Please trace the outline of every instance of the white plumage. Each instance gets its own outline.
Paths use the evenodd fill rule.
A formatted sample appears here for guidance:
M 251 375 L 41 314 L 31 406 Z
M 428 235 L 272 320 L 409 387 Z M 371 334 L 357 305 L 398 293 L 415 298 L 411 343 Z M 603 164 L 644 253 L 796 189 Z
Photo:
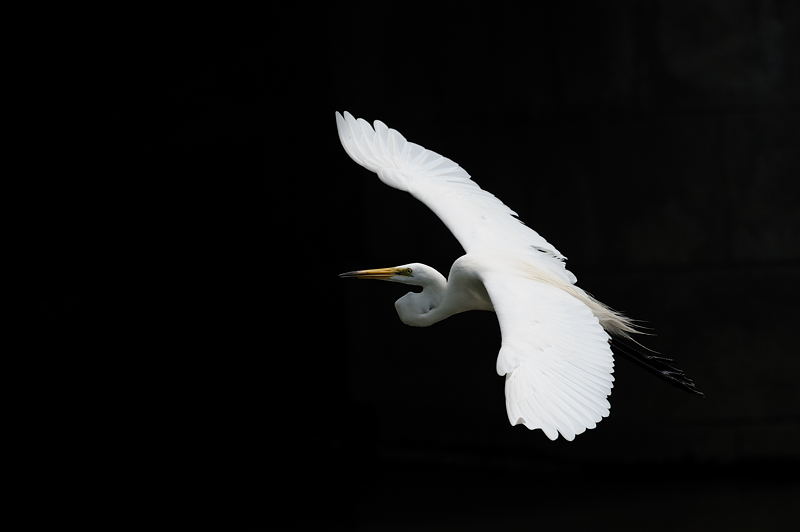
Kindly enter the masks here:
M 385 184 L 407 192 L 424 203 L 443 221 L 467 253 L 455 261 L 447 279 L 428 266 L 416 263 L 390 268 L 349 272 L 342 276 L 380 279 L 421 286 L 422 292 L 411 292 L 395 303 L 401 319 L 409 325 L 426 326 L 465 310 L 494 310 L 498 317 L 503 341 L 497 361 L 497 374 L 504 375 L 507 412 L 511 425 L 522 424 L 531 429 L 541 429 L 552 441 L 560 434 L 569 441 L 609 415 L 614 363 L 607 332 L 626 337 L 635 331 L 629 319 L 603 305 L 574 284 L 577 278 L 565 267 L 565 258 L 552 244 L 516 218 L 516 213 L 492 194 L 480 188 L 463 168 L 449 159 L 407 140 L 399 133 L 377 120 L 372 127 L 367 121 L 336 112 L 336 120 L 341 143 L 352 160 L 377 174 Z

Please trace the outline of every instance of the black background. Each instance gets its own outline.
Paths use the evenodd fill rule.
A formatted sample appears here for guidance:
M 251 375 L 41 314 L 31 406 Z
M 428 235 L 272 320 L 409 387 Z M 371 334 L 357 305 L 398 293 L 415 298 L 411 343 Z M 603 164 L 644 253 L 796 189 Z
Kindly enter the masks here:
M 799 358 L 795 338 L 800 270 L 798 184 L 800 129 L 800 11 L 793 1 L 721 2 L 546 2 L 528 6 L 494 3 L 283 5 L 252 13 L 75 12 L 32 23 L 23 110 L 32 116 L 18 137 L 31 149 L 22 178 L 30 186 L 24 219 L 29 323 L 24 371 L 27 446 L 38 472 L 29 489 L 55 495 L 66 515 L 97 517 L 107 509 L 113 524 L 171 509 L 171 524 L 216 518 L 226 530 L 312 525 L 318 529 L 415 530 L 571 529 L 690 530 L 772 530 L 792 518 L 800 444 Z M 338 272 L 422 261 L 444 272 L 463 251 L 435 216 L 406 194 L 390 189 L 346 156 L 336 136 L 334 110 L 383 121 L 412 140 L 455 160 L 565 254 L 582 287 L 656 329 L 648 345 L 673 356 L 708 396 L 703 400 L 674 389 L 623 360 L 618 363 L 610 417 L 571 443 L 507 425 L 502 379 L 493 372 L 500 339 L 494 314 L 464 313 L 426 330 L 401 325 L 391 303 L 406 290 L 395 285 L 340 280 Z

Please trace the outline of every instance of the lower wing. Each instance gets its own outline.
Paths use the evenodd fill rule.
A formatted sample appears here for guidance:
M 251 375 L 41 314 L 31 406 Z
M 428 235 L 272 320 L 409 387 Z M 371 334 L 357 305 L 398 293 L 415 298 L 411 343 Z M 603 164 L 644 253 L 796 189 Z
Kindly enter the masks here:
M 613 358 L 608 335 L 590 309 L 575 297 L 552 285 L 505 273 L 488 273 L 481 276 L 498 317 L 502 335 L 502 345 L 497 362 L 497 373 L 506 377 L 505 391 L 508 417 L 512 425 L 522 424 L 531 429 L 540 429 L 553 441 L 561 434 L 568 442 L 609 415 L 610 404 L 607 399 L 613 386 Z

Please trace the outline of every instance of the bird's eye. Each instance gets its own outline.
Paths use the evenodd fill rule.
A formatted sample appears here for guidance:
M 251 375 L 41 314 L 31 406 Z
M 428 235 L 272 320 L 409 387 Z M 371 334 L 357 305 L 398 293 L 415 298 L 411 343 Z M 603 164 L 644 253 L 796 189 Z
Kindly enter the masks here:
M 410 268 L 405 268 L 403 272 L 406 275 L 412 275 L 412 269 Z

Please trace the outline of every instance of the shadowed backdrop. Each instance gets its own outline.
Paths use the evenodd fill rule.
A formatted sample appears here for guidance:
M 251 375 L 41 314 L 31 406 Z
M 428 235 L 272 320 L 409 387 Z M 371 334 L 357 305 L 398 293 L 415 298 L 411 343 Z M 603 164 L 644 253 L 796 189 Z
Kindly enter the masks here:
M 99 387 L 120 397 L 119 408 L 89 400 L 78 425 L 96 429 L 99 418 L 117 435 L 129 423 L 141 429 L 122 443 L 142 465 L 201 491 L 232 528 L 267 529 L 277 521 L 371 530 L 477 530 L 508 526 L 650 530 L 763 530 L 781 527 L 799 493 L 796 478 L 800 444 L 799 360 L 795 340 L 800 277 L 798 158 L 800 135 L 800 10 L 790 1 L 559 3 L 527 5 L 445 3 L 433 8 L 352 3 L 325 7 L 271 7 L 252 24 L 178 17 L 120 37 L 113 25 L 81 43 L 77 93 L 100 112 L 91 133 L 93 169 L 69 188 L 54 178 L 41 205 L 47 216 L 37 227 L 46 238 L 33 314 L 58 340 L 112 354 Z M 705 400 L 677 390 L 624 360 L 616 361 L 611 416 L 570 443 L 507 424 L 502 380 L 494 371 L 501 338 L 494 314 L 477 312 L 458 315 L 427 329 L 404 327 L 392 306 L 405 287 L 336 278 L 339 272 L 422 261 L 444 272 L 463 251 L 441 222 L 418 201 L 385 185 L 346 156 L 335 131 L 335 110 L 386 123 L 409 139 L 454 160 L 564 253 L 582 288 L 654 329 L 645 344 L 674 358 L 707 396 Z M 65 69 L 72 55 L 56 51 L 53 64 Z M 88 323 L 104 323 L 99 336 Z M 56 411 L 52 421 L 70 426 Z

